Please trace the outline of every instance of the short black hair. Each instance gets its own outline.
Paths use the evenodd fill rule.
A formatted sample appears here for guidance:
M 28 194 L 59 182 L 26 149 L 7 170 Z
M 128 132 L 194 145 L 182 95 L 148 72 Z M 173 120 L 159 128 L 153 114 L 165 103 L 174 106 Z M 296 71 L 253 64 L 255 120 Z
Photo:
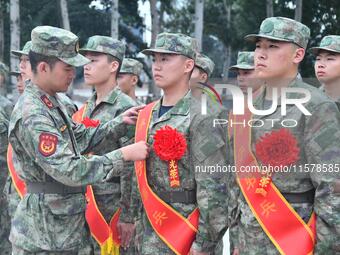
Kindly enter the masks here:
M 54 68 L 55 64 L 59 61 L 60 61 L 57 57 L 51 56 L 41 55 L 43 54 L 32 52 L 34 51 L 30 51 L 29 54 L 29 59 L 31 66 L 32 72 L 35 74 L 37 74 L 37 67 L 40 62 L 46 62 L 52 70 Z

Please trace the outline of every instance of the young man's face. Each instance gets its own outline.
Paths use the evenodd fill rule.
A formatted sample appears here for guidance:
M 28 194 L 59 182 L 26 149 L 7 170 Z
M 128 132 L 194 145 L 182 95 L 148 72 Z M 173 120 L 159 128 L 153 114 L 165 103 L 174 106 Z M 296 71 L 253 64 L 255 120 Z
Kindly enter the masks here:
M 99 86 L 106 83 L 110 78 L 115 71 L 117 71 L 112 68 L 112 62 L 108 62 L 108 57 L 106 54 L 96 53 L 86 52 L 85 57 L 91 60 L 91 62 L 85 65 L 84 68 L 84 79 L 86 84 L 95 86 Z
M 26 55 L 22 55 L 20 56 L 19 69 L 21 74 L 24 81 L 32 78 L 32 74 L 31 65 L 29 59 L 30 58 Z
M 50 90 L 51 91 L 56 93 L 57 92 L 65 92 L 67 91 L 75 76 L 75 68 L 72 66 L 65 63 L 61 61 L 57 61 L 53 67 L 54 68 L 47 67 L 46 69 L 45 78 Z
M 188 79 L 188 76 L 192 69 L 194 65 L 194 61 L 181 55 L 171 54 L 155 53 L 153 56 L 153 61 L 152 66 L 153 76 L 156 86 L 163 89 L 173 86 L 184 81 L 184 79 Z
M 340 79 L 340 54 L 330 52 L 326 51 L 319 51 L 318 55 L 317 55 L 314 67 L 315 69 L 315 74 L 318 79 L 321 83 L 325 83 L 327 85 L 328 82 L 332 82 L 332 81 Z
M 244 94 L 247 94 L 247 88 L 249 87 L 253 88 L 253 92 L 255 92 L 261 85 L 261 81 L 257 78 L 256 73 L 254 69 L 246 70 L 248 69 L 238 69 L 237 72 L 237 81 L 239 86 Z
M 200 82 L 205 83 L 207 82 L 208 75 L 204 72 L 202 71 L 197 67 L 195 67 L 190 78 L 190 84 L 191 88 L 196 84 Z
M 117 78 L 118 84 L 120 88 L 123 93 L 128 94 L 132 91 L 131 90 L 135 89 L 135 87 L 137 83 L 138 79 L 136 75 L 127 73 L 122 73 L 118 75 L 118 80 Z
M 270 40 L 264 38 L 260 38 L 256 43 L 255 55 L 254 56 L 256 74 L 258 78 L 263 79 L 274 79 L 276 78 L 281 79 L 286 77 L 293 72 L 297 67 L 298 63 L 296 57 L 296 52 L 297 47 L 293 43 Z
M 197 87 L 197 86 L 199 82 L 206 83 L 208 77 L 206 73 L 202 71 L 197 67 L 195 65 L 195 67 L 190 78 L 190 87 L 192 94 L 195 98 L 201 98 L 202 93 L 202 89 L 199 87 Z
M 19 94 L 22 94 L 24 91 L 25 87 L 25 83 L 23 79 L 21 74 L 20 74 L 16 77 L 17 81 L 17 90 Z

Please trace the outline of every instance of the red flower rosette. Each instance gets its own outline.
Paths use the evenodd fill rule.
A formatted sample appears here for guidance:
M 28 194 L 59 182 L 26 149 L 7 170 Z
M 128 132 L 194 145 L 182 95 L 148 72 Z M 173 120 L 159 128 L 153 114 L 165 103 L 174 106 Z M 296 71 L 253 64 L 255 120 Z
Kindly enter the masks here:
M 273 131 L 262 136 L 256 144 L 256 155 L 261 161 L 264 165 L 277 166 L 287 166 L 295 163 L 299 158 L 300 149 L 299 149 L 297 141 L 290 131 L 284 128 L 282 128 L 276 131 Z
M 268 133 L 259 138 L 255 146 L 256 150 L 256 155 L 258 159 L 262 162 L 262 165 L 274 167 L 281 167 L 288 166 L 297 162 L 299 158 L 300 148 L 298 147 L 298 143 L 296 139 L 288 129 L 282 128 L 281 129 Z M 266 175 L 262 176 L 259 182 L 259 187 L 256 192 L 266 196 L 265 188 L 267 188 L 271 181 L 271 174 L 267 170 Z
M 154 142 L 153 147 L 156 154 L 161 160 L 168 161 L 168 166 L 170 182 L 170 187 L 179 187 L 180 184 L 177 161 L 182 158 L 186 151 L 187 147 L 186 139 L 182 133 L 178 132 L 178 130 L 167 125 L 156 131 L 154 138 Z
M 94 127 L 94 128 L 98 126 L 100 123 L 100 121 L 98 120 L 88 118 L 90 117 L 86 117 L 80 122 L 85 125 L 86 128 Z

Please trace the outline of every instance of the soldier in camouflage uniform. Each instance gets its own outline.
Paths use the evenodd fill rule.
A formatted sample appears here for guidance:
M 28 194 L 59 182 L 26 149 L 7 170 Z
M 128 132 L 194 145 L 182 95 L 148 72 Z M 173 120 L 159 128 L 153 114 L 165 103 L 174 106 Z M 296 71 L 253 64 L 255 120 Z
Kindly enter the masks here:
M 84 66 L 84 73 L 85 83 L 94 87 L 95 91 L 91 98 L 87 101 L 85 111 L 83 116 L 98 120 L 104 124 L 116 117 L 128 109 L 136 105 L 134 101 L 127 95 L 121 92 L 118 87 L 116 77 L 125 54 L 125 46 L 122 42 L 106 36 L 93 36 L 88 39 L 87 44 L 79 52 L 92 61 Z M 133 217 L 129 209 L 130 204 L 131 182 L 134 166 L 132 163 L 124 167 L 131 169 L 124 172 L 121 177 L 113 178 L 109 182 L 92 185 L 96 201 L 99 209 L 102 213 L 107 223 L 109 223 L 112 217 L 117 210 L 121 207 L 120 223 L 117 225 L 120 232 L 122 247 L 127 248 L 130 244 L 130 239 L 134 229 Z M 134 133 L 132 131 L 129 135 L 117 140 L 105 140 L 97 146 L 92 152 L 95 155 L 103 155 L 108 152 L 118 149 L 133 142 Z M 100 248 L 96 240 L 92 238 L 95 249 L 95 254 L 100 255 Z M 129 251 L 121 250 L 121 254 L 127 253 L 131 254 L 134 248 L 130 247 Z
M 119 73 L 118 78 L 118 83 L 121 90 L 121 91 L 129 96 L 139 105 L 143 105 L 143 103 L 137 99 L 135 92 L 136 86 L 141 86 L 140 76 L 143 69 L 143 64 L 137 60 L 130 58 L 125 58 L 122 63 L 122 66 Z
M 206 98 L 207 103 L 207 107 L 211 112 L 214 108 L 217 112 L 220 112 L 222 104 L 222 101 L 217 91 L 215 90 L 213 85 L 209 82 L 209 78 L 213 72 L 215 64 L 210 58 L 205 55 L 201 53 L 197 53 L 195 61 L 195 67 L 192 74 L 190 78 L 190 86 L 191 92 L 195 99 L 203 103 L 203 94 Z M 224 113 L 224 111 L 221 112 Z
M 312 168 L 311 164 L 329 164 L 336 168 L 340 161 L 340 115 L 334 102 L 321 93 L 315 88 L 305 83 L 301 79 L 297 79 L 298 67 L 304 56 L 310 34 L 309 28 L 298 22 L 287 18 L 277 17 L 272 17 L 264 20 L 261 25 L 259 34 L 246 36 L 246 40 L 256 42 L 255 59 L 255 65 L 258 77 L 267 83 L 263 92 L 254 103 L 254 107 L 261 110 L 268 109 L 272 103 L 271 92 L 274 87 L 281 87 L 302 88 L 310 92 L 311 98 L 304 106 L 312 115 L 305 115 L 294 105 L 287 105 L 287 115 L 282 117 L 280 104 L 274 113 L 263 116 L 253 115 L 251 119 L 258 119 L 264 121 L 264 125 L 259 128 L 252 128 L 252 136 L 251 145 L 252 151 L 256 156 L 255 144 L 259 138 L 283 127 L 281 121 L 285 119 L 291 119 L 296 120 L 297 126 L 288 128 L 296 140 L 299 148 L 298 160 L 295 164 L 302 167 L 302 171 L 285 173 L 281 172 L 273 174 L 272 181 L 288 202 L 305 223 L 309 220 L 314 209 L 316 216 L 316 242 L 314 254 L 340 254 L 340 204 L 339 173 L 330 172 L 322 173 L 315 171 L 308 171 L 307 167 Z M 232 202 L 229 203 L 230 207 L 238 204 L 237 210 L 228 210 L 231 217 L 235 216 L 238 229 L 238 238 L 231 241 L 238 246 L 238 254 L 281 254 L 268 237 L 254 216 L 242 193 L 238 191 L 235 186 Z M 296 93 L 288 93 L 287 98 L 296 98 Z M 272 122 L 267 119 L 277 119 L 272 126 Z M 291 245 L 300 245 L 292 243 Z
M 190 78 L 190 86 L 192 95 L 196 97 L 196 98 L 200 98 L 201 92 L 202 94 L 202 88 L 200 87 L 205 86 L 200 83 L 204 84 L 208 83 L 209 78 L 212 73 L 214 69 L 215 64 L 214 63 L 209 57 L 201 53 L 197 53 L 195 61 L 195 67 L 192 74 Z
M 247 88 L 250 87 L 253 89 L 253 93 L 254 93 L 260 88 L 262 84 L 261 81 L 256 78 L 254 62 L 254 52 L 242 51 L 238 53 L 237 64 L 229 68 L 230 71 L 234 71 L 237 72 L 237 81 L 238 85 L 241 89 L 244 94 L 247 94 Z
M 20 62 L 19 63 L 19 69 L 21 74 L 24 81 L 29 80 L 31 79 L 32 75 L 31 65 L 30 64 L 28 55 L 32 45 L 32 43 L 31 41 L 27 41 L 22 49 L 23 50 L 12 50 L 11 53 L 19 58 Z M 18 89 L 21 95 L 24 89 L 24 88 L 20 89 Z
M 47 26 L 39 26 L 32 30 L 32 46 L 29 56 L 33 74 L 32 79 L 19 99 L 13 112 L 9 127 L 9 140 L 19 160 L 21 166 L 18 170 L 18 175 L 25 181 L 27 188 L 27 193 L 20 202 L 15 213 L 12 223 L 10 238 L 13 248 L 13 254 L 91 254 L 92 250 L 84 213 L 86 205 L 84 193 L 84 185 L 106 180 L 118 175 L 123 171 L 125 161 L 143 159 L 147 154 L 147 146 L 142 143 L 134 144 L 100 156 L 82 156 L 81 152 L 89 152 L 104 139 L 118 139 L 126 134 L 127 128 L 125 123 L 134 124 L 132 117 L 137 114 L 134 109 L 107 123 L 87 130 L 84 125 L 73 125 L 56 93 L 66 91 L 75 75 L 74 66 L 80 66 L 86 64 L 89 60 L 77 53 L 78 37 L 72 33 L 63 29 Z
M 12 50 L 11 53 L 20 58 L 19 67 L 19 71 L 14 71 L 10 73 L 17 77 L 17 89 L 20 95 L 24 92 L 27 83 L 28 85 L 33 75 L 32 72 L 31 65 L 29 59 L 29 52 L 32 46 L 32 42 L 28 40 L 25 44 L 22 50 Z M 5 187 L 4 192 L 6 195 L 8 203 L 9 214 L 12 219 L 16 208 L 20 201 L 20 197 L 13 184 L 11 176 L 8 176 Z M 66 108 L 68 116 L 72 116 L 77 110 L 77 106 L 72 102 L 70 98 L 63 93 L 58 93 L 58 98 Z M 15 166 L 15 170 L 21 168 L 16 155 L 13 151 L 13 165 Z
M 27 41 L 22 50 L 12 50 L 11 53 L 16 56 L 20 58 L 19 67 L 19 71 L 15 71 L 11 72 L 11 75 L 15 75 L 17 78 L 17 89 L 20 95 L 23 93 L 26 85 L 24 84 L 28 83 L 32 76 L 32 72 L 31 67 L 28 56 L 32 44 L 31 41 Z M 8 204 L 8 212 L 11 218 L 13 218 L 16 208 L 20 201 L 20 197 L 15 188 L 13 184 L 12 179 L 10 175 L 8 175 L 4 191 L 6 195 L 7 200 Z M 15 169 L 18 169 L 20 166 L 18 159 L 14 152 L 12 158 Z
M 207 83 L 210 77 L 214 70 L 215 65 L 213 61 L 207 56 L 201 53 L 197 53 L 197 55 L 195 61 L 195 67 L 193 72 L 190 78 L 190 85 L 194 85 L 199 82 Z
M 211 117 L 200 115 L 200 107 L 189 91 L 189 78 L 194 66 L 196 51 L 194 40 L 190 37 L 180 34 L 162 33 L 157 36 L 155 48 L 142 51 L 147 55 L 153 55 L 152 71 L 155 82 L 158 87 L 163 89 L 164 95 L 156 104 L 152 112 L 147 140 L 148 144 L 153 145 L 155 132 L 166 125 L 175 128 L 185 136 L 188 148 L 186 153 L 178 162 L 178 167 L 180 183 L 179 187 L 171 187 L 169 182 L 168 163 L 160 159 L 153 150 L 150 154 L 150 157 L 146 160 L 147 180 L 152 190 L 166 203 L 172 207 L 180 214 L 186 217 L 198 206 L 200 213 L 198 232 L 191 248 L 191 254 L 208 254 L 214 250 L 217 242 L 223 234 L 226 227 L 226 190 L 225 173 L 215 173 L 211 174 L 198 170 L 199 166 L 226 165 L 226 138 L 225 131 L 219 127 L 213 128 Z M 142 226 L 138 229 L 143 232 L 138 234 L 140 241 L 138 249 L 138 254 L 175 254 L 158 236 L 151 225 L 143 207 L 141 211 L 141 222 Z M 135 183 L 133 187 L 133 203 L 138 203 L 134 200 L 140 200 L 140 194 Z M 178 233 L 180 239 L 182 233 Z
M 311 48 L 312 53 L 316 56 L 315 67 L 315 74 L 318 79 L 322 85 L 321 90 L 323 91 L 336 102 L 336 103 L 340 111 L 340 47 L 340 36 L 336 35 L 329 35 L 324 37 L 320 43 L 320 46 Z
M 6 156 L 7 158 L 8 135 L 8 131 L 9 121 L 13 106 L 9 100 L 4 97 L 0 95 L 0 227 L 0 246 L 1 254 L 7 255 L 11 254 L 11 245 L 9 241 L 10 225 L 10 218 L 8 214 L 8 204 L 6 200 L 5 194 L 2 192 L 4 188 L 8 174 Z

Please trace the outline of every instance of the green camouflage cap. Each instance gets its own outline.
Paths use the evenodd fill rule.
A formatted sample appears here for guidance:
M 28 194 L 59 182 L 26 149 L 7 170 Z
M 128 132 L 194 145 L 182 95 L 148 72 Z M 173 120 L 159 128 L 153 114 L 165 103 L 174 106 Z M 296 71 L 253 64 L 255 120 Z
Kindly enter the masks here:
M 196 56 L 197 48 L 197 41 L 193 38 L 189 36 L 183 34 L 177 33 L 169 33 L 163 32 L 165 33 L 158 34 L 156 39 L 155 48 L 142 50 L 144 51 L 141 52 L 146 55 L 151 55 L 154 53 L 162 53 L 177 54 L 186 56 L 194 60 L 195 60 Z
M 246 51 L 242 51 L 238 53 L 237 64 L 229 68 L 230 71 L 236 71 L 237 69 L 241 69 L 250 70 L 255 69 L 254 60 L 254 52 Z
M 340 53 L 340 36 L 336 35 L 329 35 L 327 36 L 326 36 L 321 40 L 320 45 L 319 47 L 315 47 L 311 48 L 312 53 L 315 55 L 317 55 L 319 51 L 320 50 L 324 50 L 337 53 Z
M 70 65 L 75 66 L 81 66 L 86 64 L 91 61 L 86 58 L 78 53 L 79 47 L 78 37 L 71 32 L 63 29 L 50 26 L 38 26 L 32 30 L 31 36 L 32 42 L 32 46 L 31 51 L 40 54 L 47 56 L 52 56 L 56 57 L 63 62 Z
M 12 50 L 11 53 L 19 57 L 21 57 L 21 55 L 28 55 L 30 50 L 31 50 L 32 42 L 33 41 L 29 41 L 27 42 L 26 42 L 22 50 L 21 51 L 19 50 Z
M 86 45 L 79 50 L 82 55 L 86 52 L 95 52 L 107 54 L 111 55 L 122 61 L 124 57 L 126 48 L 124 43 L 120 41 L 107 36 L 101 36 L 97 35 L 90 37 L 87 42 Z
M 195 61 L 195 65 L 205 71 L 208 75 L 209 76 L 211 75 L 214 69 L 215 65 L 213 61 L 207 56 L 201 53 L 197 53 L 196 59 Z
M 143 68 L 143 64 L 138 61 L 134 59 L 128 58 L 124 58 L 120 72 L 121 73 L 128 73 L 133 74 L 139 76 L 140 76 L 141 73 Z
M 273 40 L 289 42 L 294 43 L 301 47 L 306 49 L 310 35 L 310 30 L 308 27 L 301 23 L 291 19 L 283 17 L 271 17 L 265 19 L 261 24 L 259 34 L 251 34 L 246 36 L 245 39 L 248 41 L 255 42 L 259 38 L 265 38 Z

